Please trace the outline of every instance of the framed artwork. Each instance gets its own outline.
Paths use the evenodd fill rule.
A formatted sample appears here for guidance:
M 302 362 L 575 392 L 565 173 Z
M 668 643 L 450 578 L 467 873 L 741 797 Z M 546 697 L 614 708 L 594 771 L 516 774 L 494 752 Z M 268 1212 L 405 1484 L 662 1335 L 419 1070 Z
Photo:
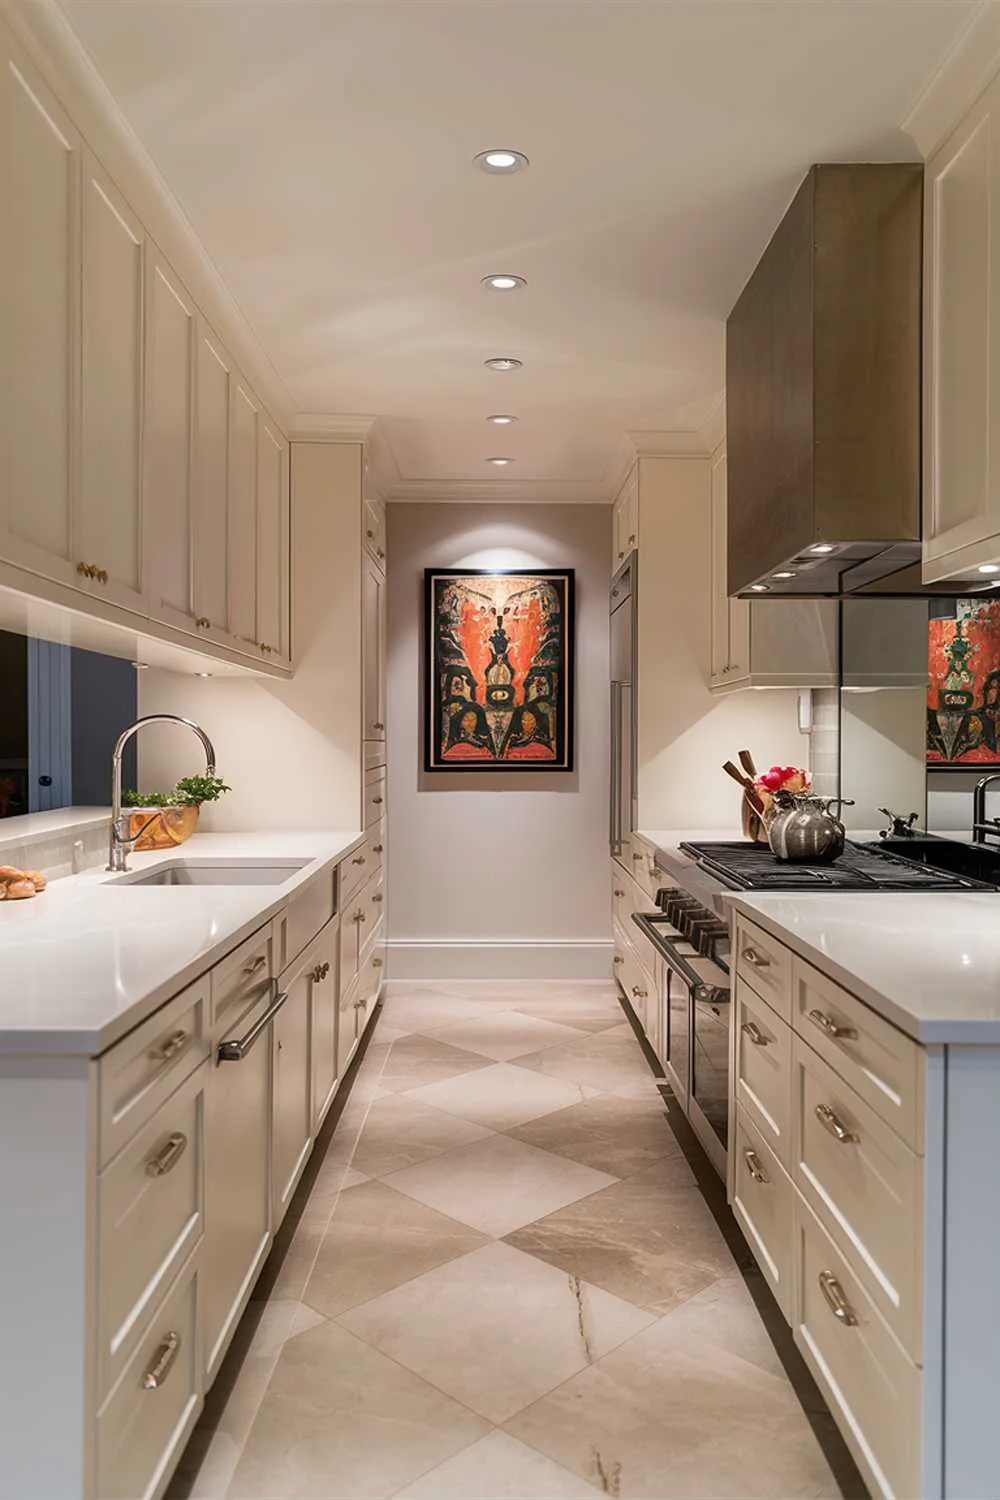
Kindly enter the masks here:
M 426 770 L 472 771 L 571 771 L 573 740 L 573 677 L 574 579 L 573 570 L 475 571 L 427 569 L 425 576 L 425 670 Z
M 945 600 L 932 605 L 929 628 L 926 765 L 933 769 L 974 769 L 1000 766 L 1000 597 Z

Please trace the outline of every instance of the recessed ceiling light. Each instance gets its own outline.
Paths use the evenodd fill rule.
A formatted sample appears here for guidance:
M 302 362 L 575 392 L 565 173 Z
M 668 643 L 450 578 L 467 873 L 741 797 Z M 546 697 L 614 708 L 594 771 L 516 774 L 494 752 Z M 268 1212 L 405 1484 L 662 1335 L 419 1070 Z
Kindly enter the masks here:
M 808 549 L 810 553 L 817 554 L 827 554 L 833 552 L 835 548 L 834 544 L 817 544 Z
M 493 370 L 502 371 L 512 371 L 522 368 L 522 361 L 518 358 L 506 357 L 491 357 L 484 362 L 486 367 Z
M 492 274 L 482 278 L 482 284 L 489 289 L 505 292 L 521 289 L 527 285 L 526 279 L 518 275 L 505 273 Z
M 130 663 L 135 670 L 139 671 L 148 669 L 148 663 L 138 661 L 134 661 Z
M 508 457 L 497 456 L 487 458 L 486 462 L 496 466 L 505 466 L 510 464 L 514 461 Z
M 504 426 L 513 424 L 518 420 L 517 417 L 509 414 L 492 414 L 485 419 L 491 424 Z
M 769 591 L 769 585 L 763 584 L 755 584 L 750 586 L 750 591 L 760 593 Z
M 199 671 L 193 674 L 200 678 L 211 678 L 213 674 L 211 672 L 203 671 Z
M 982 574 L 992 574 L 1000 572 L 1000 564 L 986 564 L 978 566 L 978 572 Z
M 527 156 L 518 151 L 503 149 L 493 149 L 479 154 L 474 159 L 474 163 L 484 172 L 495 175 L 509 175 L 527 168 L 529 164 Z
M 777 572 L 771 576 L 777 580 L 784 580 L 792 578 L 795 576 L 794 571 L 787 570 L 785 571 Z

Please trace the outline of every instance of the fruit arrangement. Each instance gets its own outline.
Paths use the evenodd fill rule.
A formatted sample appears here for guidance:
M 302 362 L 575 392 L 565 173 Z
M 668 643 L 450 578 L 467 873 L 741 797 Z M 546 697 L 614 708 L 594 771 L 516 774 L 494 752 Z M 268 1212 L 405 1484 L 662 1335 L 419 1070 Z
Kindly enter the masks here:
M 47 882 L 43 872 L 22 870 L 12 866 L 0 865 L 0 901 L 28 899 L 45 890 Z

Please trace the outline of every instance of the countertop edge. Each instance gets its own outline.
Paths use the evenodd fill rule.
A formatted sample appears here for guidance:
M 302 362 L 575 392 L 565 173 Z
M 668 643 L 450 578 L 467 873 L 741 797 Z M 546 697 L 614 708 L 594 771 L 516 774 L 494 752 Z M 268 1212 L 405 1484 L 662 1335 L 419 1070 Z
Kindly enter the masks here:
M 366 840 L 368 830 L 362 830 L 332 852 L 315 858 L 314 867 L 302 875 L 279 895 L 268 897 L 259 909 L 221 937 L 215 945 L 205 950 L 119 1014 L 97 1028 L 61 1027 L 0 1027 L 0 1057 L 38 1058 L 68 1057 L 97 1059 L 203 974 L 214 967 L 251 935 L 272 921 L 296 896 L 330 872 Z M 172 857 L 176 851 L 167 851 L 162 858 Z

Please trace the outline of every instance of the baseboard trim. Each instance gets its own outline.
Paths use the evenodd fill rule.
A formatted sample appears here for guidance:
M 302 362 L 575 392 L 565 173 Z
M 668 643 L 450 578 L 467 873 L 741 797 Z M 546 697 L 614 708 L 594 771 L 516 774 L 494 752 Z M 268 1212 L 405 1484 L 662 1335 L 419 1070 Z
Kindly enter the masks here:
M 443 939 L 396 939 L 387 943 L 387 976 L 390 981 L 459 980 L 479 981 L 517 979 L 597 981 L 607 982 L 611 978 L 613 945 L 611 939 L 502 939 L 447 940 Z

